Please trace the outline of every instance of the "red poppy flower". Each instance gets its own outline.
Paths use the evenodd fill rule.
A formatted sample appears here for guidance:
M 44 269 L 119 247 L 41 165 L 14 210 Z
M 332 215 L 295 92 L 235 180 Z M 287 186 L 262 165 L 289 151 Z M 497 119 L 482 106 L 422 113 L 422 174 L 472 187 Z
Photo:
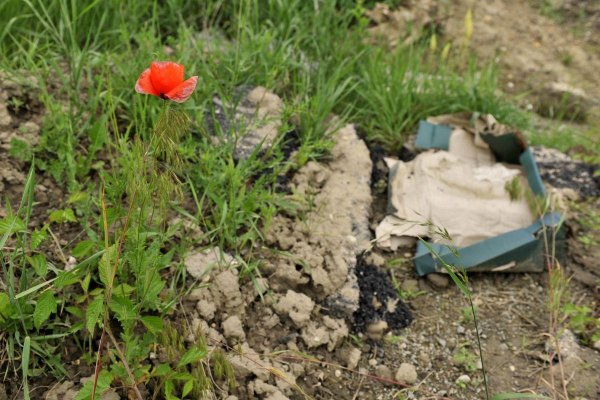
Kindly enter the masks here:
M 180 103 L 186 101 L 191 95 L 195 89 L 197 83 L 198 77 L 194 76 L 184 81 L 184 66 L 170 61 L 154 61 L 149 68 L 143 71 L 136 83 L 135 88 L 136 92 L 144 94 L 150 94 L 164 99 L 168 99 Z

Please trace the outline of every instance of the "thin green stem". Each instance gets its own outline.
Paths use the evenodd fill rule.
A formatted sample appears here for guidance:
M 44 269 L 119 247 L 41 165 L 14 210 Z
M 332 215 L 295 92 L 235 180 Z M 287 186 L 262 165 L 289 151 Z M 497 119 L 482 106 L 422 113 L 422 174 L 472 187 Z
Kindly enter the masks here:
M 468 298 L 474 320 L 474 322 L 476 333 L 478 347 L 479 355 L 480 361 L 481 359 L 483 377 L 486 395 L 486 399 L 489 400 L 490 398 L 489 390 L 486 371 L 484 361 L 482 348 L 481 343 L 480 333 L 478 323 L 477 314 L 471 296 L 468 297 Z

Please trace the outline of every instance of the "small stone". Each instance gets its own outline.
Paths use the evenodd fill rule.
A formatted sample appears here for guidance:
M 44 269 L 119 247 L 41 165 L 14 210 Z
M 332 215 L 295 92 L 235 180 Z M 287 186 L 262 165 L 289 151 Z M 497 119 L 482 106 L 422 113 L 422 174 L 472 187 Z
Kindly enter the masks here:
M 463 326 L 459 325 L 457 328 L 457 333 L 460 334 L 464 334 L 465 332 L 465 328 Z
M 344 347 L 339 350 L 340 358 L 344 361 L 347 368 L 352 370 L 356 369 L 363 353 L 357 348 L 352 347 L 348 348 L 349 347 Z
M 44 394 L 42 398 L 45 400 L 73 400 L 77 394 L 78 390 L 73 389 L 75 383 L 68 381 L 66 381 L 54 386 Z
M 467 384 L 471 382 L 471 378 L 468 375 L 464 374 L 466 375 L 462 375 L 457 378 L 456 383 L 460 383 Z
M 425 365 L 429 364 L 431 360 L 429 355 L 426 351 L 420 353 L 418 358 L 420 362 L 420 363 Z
M 511 372 L 515 372 L 516 370 L 515 366 L 511 365 L 510 364 L 509 369 Z
M 445 348 L 447 344 L 446 340 L 445 340 L 441 338 L 437 338 L 437 341 L 439 345 L 443 348 Z
M 267 397 L 266 396 L 265 400 L 289 400 L 289 398 L 283 394 L 282 395 L 281 391 L 277 390 L 277 391 L 271 394 Z
M 401 285 L 401 289 L 405 292 L 411 293 L 415 293 L 419 291 L 419 284 L 417 280 L 413 279 L 408 279 L 403 281 Z
M 342 373 L 341 370 L 337 369 L 336 369 L 334 373 L 337 378 L 341 377 Z
M 598 340 L 593 343 L 593 348 L 599 351 L 600 351 L 600 340 Z
M 427 280 L 433 287 L 442 289 L 448 287 L 449 283 L 449 279 L 446 275 L 435 273 L 431 273 L 426 276 Z
M 367 262 L 373 265 L 378 267 L 382 267 L 384 266 L 386 262 L 384 257 L 377 253 L 370 253 L 367 257 Z
M 229 339 L 233 339 L 244 340 L 245 338 L 245 333 L 241 321 L 238 316 L 234 315 L 226 319 L 222 324 L 223 329 L 225 337 Z
M 101 395 L 100 400 L 120 400 L 120 397 L 118 393 L 113 389 L 109 389 Z
M 372 358 L 373 359 L 369 359 L 368 363 L 370 367 L 375 367 L 378 363 L 376 359 Z
M 380 340 L 386 332 L 388 330 L 388 326 L 387 322 L 383 320 L 379 320 L 379 321 L 369 324 L 367 328 L 367 334 L 371 339 L 376 340 Z
M 395 380 L 401 382 L 408 384 L 414 384 L 417 380 L 417 373 L 416 369 L 412 364 L 406 363 L 402 363 L 398 369 L 395 376 Z
M 385 365 L 381 364 L 383 365 L 378 365 L 375 369 L 375 373 L 378 377 L 387 379 L 388 380 L 392 380 L 393 377 L 391 369 Z

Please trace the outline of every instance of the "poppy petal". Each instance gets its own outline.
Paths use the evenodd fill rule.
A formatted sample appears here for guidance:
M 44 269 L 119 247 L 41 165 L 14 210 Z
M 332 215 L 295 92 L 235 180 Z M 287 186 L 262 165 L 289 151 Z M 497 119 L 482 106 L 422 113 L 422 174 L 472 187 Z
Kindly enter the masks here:
M 198 76 L 193 76 L 182 83 L 164 95 L 169 99 L 176 102 L 181 103 L 187 100 L 191 95 L 195 89 L 197 84 Z
M 148 67 L 148 69 L 144 70 L 137 81 L 135 87 L 136 92 L 144 94 L 149 94 L 159 96 L 159 92 L 155 89 L 150 79 L 151 71 Z
M 182 83 L 184 79 L 184 66 L 173 62 L 165 61 L 156 61 L 151 63 L 150 69 L 151 71 L 150 78 L 154 87 L 160 95 L 166 94 Z

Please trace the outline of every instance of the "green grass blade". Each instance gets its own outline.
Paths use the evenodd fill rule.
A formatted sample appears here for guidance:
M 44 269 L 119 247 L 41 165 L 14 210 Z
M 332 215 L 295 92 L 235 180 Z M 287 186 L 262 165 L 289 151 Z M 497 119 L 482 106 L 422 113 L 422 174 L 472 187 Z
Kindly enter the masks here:
M 28 335 L 25 339 L 23 349 L 21 366 L 22 370 L 23 380 L 23 392 L 25 400 L 30 400 L 28 380 L 29 365 L 30 361 L 31 344 L 31 340 Z

